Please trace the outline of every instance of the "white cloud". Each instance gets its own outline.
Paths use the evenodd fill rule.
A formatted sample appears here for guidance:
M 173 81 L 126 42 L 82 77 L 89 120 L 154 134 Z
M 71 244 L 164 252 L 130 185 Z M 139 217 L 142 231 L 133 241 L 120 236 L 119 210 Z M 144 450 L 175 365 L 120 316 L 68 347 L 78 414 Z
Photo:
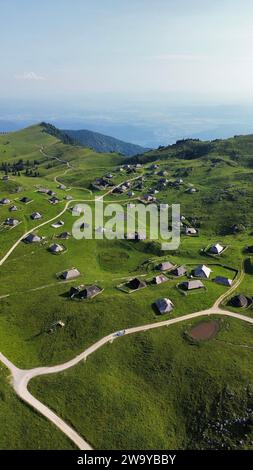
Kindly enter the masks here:
M 15 74 L 15 79 L 19 80 L 36 81 L 46 80 L 46 78 L 37 74 L 34 72 L 24 72 L 24 73 L 16 75 Z

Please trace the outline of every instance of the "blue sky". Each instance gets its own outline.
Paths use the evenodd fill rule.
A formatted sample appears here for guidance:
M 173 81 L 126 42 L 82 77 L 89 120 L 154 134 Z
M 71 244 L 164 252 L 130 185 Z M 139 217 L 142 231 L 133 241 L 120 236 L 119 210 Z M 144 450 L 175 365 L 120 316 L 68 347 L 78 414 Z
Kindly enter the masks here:
M 37 2 L 30 0 L 0 0 L 1 22 L 0 34 L 1 54 L 0 97 L 10 97 L 19 99 L 37 97 L 41 99 L 68 97 L 76 101 L 86 94 L 103 94 L 151 96 L 151 94 L 168 94 L 173 97 L 222 102 L 227 101 L 253 100 L 253 33 L 252 28 L 253 4 L 251 0 L 167 0 L 60 0 Z
M 63 128 L 85 128 L 106 133 L 122 139 L 149 146 L 173 142 L 178 138 L 196 136 L 203 138 L 225 137 L 237 133 L 250 133 L 253 128 L 253 31 L 252 27 L 253 9 L 253 0 L 49 0 L 0 0 L 0 57 L 1 61 L 0 86 L 0 129 L 12 129 L 45 120 Z

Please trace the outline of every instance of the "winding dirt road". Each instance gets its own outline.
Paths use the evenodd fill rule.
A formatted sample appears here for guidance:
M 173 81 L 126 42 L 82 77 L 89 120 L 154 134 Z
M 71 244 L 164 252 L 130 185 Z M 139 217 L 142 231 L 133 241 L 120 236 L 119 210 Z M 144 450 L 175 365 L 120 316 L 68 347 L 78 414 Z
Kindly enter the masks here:
M 41 402 L 31 395 L 27 388 L 28 382 L 38 374 L 39 375 L 62 371 L 76 364 L 107 342 L 111 341 L 114 335 L 109 335 L 75 358 L 65 364 L 56 367 L 54 372 L 52 368 L 40 368 L 28 370 L 22 370 L 18 368 L 1 353 L 0 354 L 0 359 L 11 372 L 13 386 L 18 396 L 43 415 L 54 424 L 75 443 L 77 447 L 83 450 L 92 450 L 91 446 L 74 430 L 51 410 Z M 113 189 L 115 189 L 121 186 L 122 182 L 113 187 L 95 199 L 73 199 L 67 202 L 62 211 L 50 219 L 30 229 L 21 236 L 12 246 L 2 258 L 0 262 L 1 267 L 25 237 L 29 235 L 29 234 L 54 221 L 63 215 L 71 204 L 78 202 L 92 202 L 103 199 L 103 198 L 111 193 Z M 71 169 L 71 165 L 69 162 L 62 160 L 57 157 L 52 157 L 46 154 L 42 147 L 40 150 L 43 155 L 49 158 L 52 158 L 66 164 L 68 167 L 65 173 Z M 128 180 L 129 182 L 138 178 L 141 176 L 138 176 Z M 1 297 L 2 298 L 8 297 L 9 294 Z M 56 177 L 55 177 L 53 181 L 58 182 Z
M 98 350 L 106 344 L 110 343 L 119 338 L 118 332 L 113 332 L 98 341 L 71 360 L 59 365 L 48 367 L 41 367 L 30 369 L 19 369 L 0 352 L 0 359 L 5 366 L 10 370 L 12 377 L 12 381 L 13 387 L 19 397 L 43 415 L 61 430 L 67 436 L 74 442 L 79 449 L 84 450 L 92 450 L 90 444 L 86 441 L 72 428 L 50 409 L 32 395 L 28 390 L 28 385 L 31 379 L 40 376 L 62 372 L 76 365 Z M 174 318 L 169 320 L 143 325 L 124 330 L 120 337 L 127 335 L 138 333 L 166 326 L 170 326 L 175 324 L 202 316 L 219 315 L 227 316 L 244 321 L 253 325 L 253 318 L 225 310 L 213 306 L 212 308 Z
M 126 329 L 118 335 L 120 332 L 114 332 L 102 338 L 86 349 L 81 353 L 72 359 L 62 364 L 49 367 L 41 367 L 29 369 L 21 369 L 17 367 L 4 355 L 0 352 L 0 359 L 5 366 L 10 370 L 12 378 L 12 384 L 15 391 L 19 397 L 44 416 L 62 431 L 68 438 L 72 440 L 79 449 L 84 450 L 92 450 L 90 444 L 81 437 L 77 432 L 58 416 L 48 407 L 33 396 L 28 390 L 28 385 L 31 379 L 43 375 L 59 373 L 64 371 L 76 365 L 105 345 L 123 336 L 142 332 L 166 326 L 170 326 L 175 324 L 202 316 L 217 315 L 223 315 L 235 318 L 253 325 L 253 318 L 225 310 L 220 309 L 220 305 L 239 285 L 242 281 L 244 276 L 243 268 L 238 278 L 232 287 L 218 298 L 211 308 L 160 322 L 156 322 Z M 67 210 L 68 206 L 74 202 L 91 202 L 91 200 L 77 200 L 68 201 L 62 211 L 54 217 L 29 230 L 19 238 L 0 261 L 0 266 L 2 266 L 24 237 L 58 218 Z M 98 198 L 102 199 L 115 188 L 112 188 Z M 120 187 L 121 183 L 115 187 Z M 131 180 L 139 178 L 137 177 Z

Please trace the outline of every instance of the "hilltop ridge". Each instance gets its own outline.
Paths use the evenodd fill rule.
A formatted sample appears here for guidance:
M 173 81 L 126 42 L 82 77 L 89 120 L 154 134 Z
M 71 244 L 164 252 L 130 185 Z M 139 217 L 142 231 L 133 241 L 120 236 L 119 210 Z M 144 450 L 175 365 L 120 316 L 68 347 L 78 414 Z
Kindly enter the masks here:
M 113 137 L 109 136 L 96 132 L 88 130 L 63 130 L 64 135 L 66 135 L 75 143 L 82 146 L 91 148 L 97 152 L 102 153 L 115 152 L 121 154 L 125 156 L 130 157 L 146 152 L 148 149 L 141 146 L 120 140 Z

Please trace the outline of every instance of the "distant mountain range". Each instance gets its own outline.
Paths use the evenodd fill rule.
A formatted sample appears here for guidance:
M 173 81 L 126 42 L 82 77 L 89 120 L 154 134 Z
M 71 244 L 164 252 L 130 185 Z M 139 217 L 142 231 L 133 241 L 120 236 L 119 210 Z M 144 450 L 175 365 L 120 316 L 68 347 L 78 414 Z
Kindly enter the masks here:
M 0 119 L 0 132 L 10 132 L 18 130 L 20 128 L 16 123 L 6 120 L 4 120 Z M 22 124 L 21 127 L 22 129 Z
M 62 130 L 63 134 L 69 136 L 72 141 L 77 144 L 86 147 L 93 149 L 97 152 L 104 153 L 115 152 L 121 154 L 125 156 L 130 157 L 143 153 L 150 150 L 141 146 L 119 140 L 115 138 L 99 133 L 87 130 Z

